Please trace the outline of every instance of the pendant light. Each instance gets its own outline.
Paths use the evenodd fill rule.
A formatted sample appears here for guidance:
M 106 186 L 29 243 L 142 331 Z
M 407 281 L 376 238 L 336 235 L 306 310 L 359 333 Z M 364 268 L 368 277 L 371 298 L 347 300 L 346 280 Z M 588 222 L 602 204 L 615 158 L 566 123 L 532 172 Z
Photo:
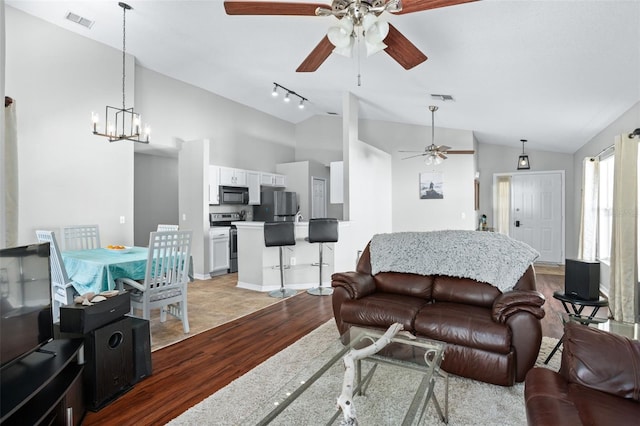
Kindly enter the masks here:
M 108 138 L 109 142 L 113 142 L 123 140 L 129 140 L 134 142 L 149 143 L 150 129 L 147 125 L 144 129 L 144 135 L 141 134 L 142 124 L 140 114 L 135 112 L 133 108 L 126 108 L 125 99 L 125 70 L 126 48 L 126 10 L 132 10 L 131 5 L 121 2 L 117 4 L 123 9 L 123 37 L 122 60 L 122 108 L 118 108 L 110 106 L 106 106 L 105 113 L 105 119 L 106 123 L 104 131 L 101 133 L 98 129 L 99 115 L 92 112 L 92 131 L 94 135 L 104 136 Z
M 520 170 L 526 170 L 530 169 L 529 157 L 525 154 L 524 145 L 527 141 L 528 140 L 522 139 L 521 138 L 522 146 L 522 155 L 519 156 L 518 161 L 517 169 Z

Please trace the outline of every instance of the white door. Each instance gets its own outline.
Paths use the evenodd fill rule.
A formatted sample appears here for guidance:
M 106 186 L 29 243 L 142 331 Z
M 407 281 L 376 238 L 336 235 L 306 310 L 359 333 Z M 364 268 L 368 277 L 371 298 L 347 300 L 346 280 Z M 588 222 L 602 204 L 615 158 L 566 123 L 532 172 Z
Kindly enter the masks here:
M 511 176 L 511 216 L 510 235 L 515 239 L 525 242 L 538 251 L 540 255 L 537 262 L 564 263 L 564 225 L 562 196 L 563 198 L 563 175 L 559 172 L 549 172 L 547 173 L 515 174 Z
M 322 178 L 312 177 L 312 207 L 311 218 L 326 218 L 326 180 Z

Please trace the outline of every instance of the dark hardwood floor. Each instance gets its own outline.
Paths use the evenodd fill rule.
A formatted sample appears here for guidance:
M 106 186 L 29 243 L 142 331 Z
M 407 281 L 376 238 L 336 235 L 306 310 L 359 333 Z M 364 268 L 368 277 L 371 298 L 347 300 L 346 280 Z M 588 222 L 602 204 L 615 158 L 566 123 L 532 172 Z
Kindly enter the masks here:
M 138 384 L 131 390 L 98 412 L 88 412 L 83 425 L 159 425 L 169 421 L 307 334 L 333 317 L 331 297 L 317 297 L 301 292 L 296 296 L 182 341 L 152 353 L 153 374 Z M 543 335 L 558 338 L 562 333 L 562 323 L 557 313 L 562 310 L 560 302 L 552 298 L 553 292 L 564 288 L 564 276 L 538 275 L 538 288 L 548 300 L 545 306 L 546 315 L 542 322 Z
M 159 425 L 169 421 L 307 334 L 333 317 L 331 297 L 312 296 L 302 292 L 295 296 L 251 314 L 197 335 L 152 353 L 153 374 L 133 387 L 134 388 L 98 412 L 87 412 L 83 425 Z

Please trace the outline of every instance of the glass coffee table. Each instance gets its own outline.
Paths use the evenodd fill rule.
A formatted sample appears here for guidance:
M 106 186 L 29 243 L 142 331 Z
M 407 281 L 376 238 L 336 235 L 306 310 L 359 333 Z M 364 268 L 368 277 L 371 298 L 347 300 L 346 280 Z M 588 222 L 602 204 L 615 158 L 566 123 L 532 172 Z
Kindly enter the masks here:
M 396 425 L 418 425 L 423 421 L 429 401 L 433 401 L 437 413 L 443 423 L 448 423 L 448 374 L 439 368 L 444 355 L 445 343 L 421 338 L 410 338 L 404 334 L 397 334 L 390 343 L 377 353 L 356 362 L 353 389 L 353 402 L 359 424 Z M 358 349 L 368 346 L 382 337 L 385 331 L 353 327 L 348 332 L 333 342 L 322 353 L 310 353 L 308 362 L 299 373 L 268 399 L 269 403 L 250 414 L 243 423 L 262 425 L 321 424 L 338 425 L 344 416 L 335 402 L 342 392 L 345 371 L 343 359 L 351 349 Z M 437 377 L 444 380 L 444 407 L 441 406 L 434 392 Z

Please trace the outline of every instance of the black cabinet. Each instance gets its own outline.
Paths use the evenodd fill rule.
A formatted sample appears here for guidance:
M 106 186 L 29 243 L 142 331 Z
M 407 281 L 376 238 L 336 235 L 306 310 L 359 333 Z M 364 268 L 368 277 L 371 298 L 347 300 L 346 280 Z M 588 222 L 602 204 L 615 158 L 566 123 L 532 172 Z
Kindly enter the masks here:
M 4 425 L 30 425 L 49 424 L 58 425 L 80 425 L 85 413 L 85 406 L 83 402 L 83 383 L 82 378 L 83 366 L 78 363 L 83 346 L 83 339 L 61 339 L 52 341 L 43 346 L 42 351 L 36 351 L 1 371 L 0 398 L 0 422 Z

